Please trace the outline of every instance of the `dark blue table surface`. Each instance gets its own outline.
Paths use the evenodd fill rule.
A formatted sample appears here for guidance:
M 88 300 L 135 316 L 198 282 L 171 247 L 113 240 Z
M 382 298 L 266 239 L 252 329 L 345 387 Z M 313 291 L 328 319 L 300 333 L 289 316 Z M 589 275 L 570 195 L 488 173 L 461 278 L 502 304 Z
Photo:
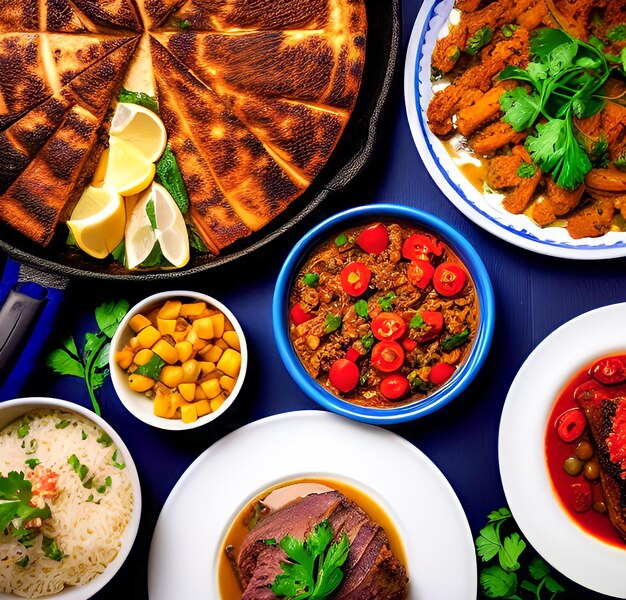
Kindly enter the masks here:
M 151 293 L 168 289 L 193 289 L 207 293 L 227 304 L 239 319 L 247 337 L 250 354 L 249 372 L 240 398 L 216 423 L 186 432 L 170 432 L 153 429 L 132 417 L 118 400 L 109 381 L 99 393 L 103 416 L 121 434 L 136 462 L 142 486 L 143 510 L 138 538 L 124 567 L 96 598 L 147 598 L 147 566 L 151 536 L 160 511 L 176 481 L 199 454 L 227 433 L 250 422 L 272 414 L 319 407 L 299 390 L 282 364 L 274 342 L 271 319 L 271 302 L 275 280 L 282 261 L 296 241 L 314 224 L 344 208 L 380 201 L 406 204 L 429 211 L 451 224 L 473 243 L 485 263 L 492 280 L 496 298 L 497 314 L 492 350 L 480 374 L 463 395 L 441 411 L 407 425 L 388 427 L 420 448 L 443 472 L 461 500 L 474 535 L 482 527 L 489 512 L 506 504 L 498 470 L 497 443 L 500 414 L 509 387 L 519 367 L 539 342 L 557 327 L 585 311 L 626 299 L 626 261 L 569 261 L 542 256 L 514 247 L 487 233 L 465 218 L 444 196 L 430 178 L 417 153 L 408 127 L 403 96 L 403 68 L 407 43 L 420 3 L 414 0 L 403 0 L 403 39 L 401 59 L 372 160 L 351 185 L 327 201 L 301 224 L 280 237 L 267 247 L 238 263 L 200 275 L 153 285 L 73 280 L 70 284 L 53 339 L 94 326 L 93 309 L 103 301 L 125 297 L 133 304 Z M 71 377 L 57 378 L 47 375 L 42 361 L 37 377 L 33 377 L 23 395 L 47 395 L 91 406 L 82 381 Z M 583 590 L 561 577 L 571 591 L 569 598 L 600 599 L 604 597 Z

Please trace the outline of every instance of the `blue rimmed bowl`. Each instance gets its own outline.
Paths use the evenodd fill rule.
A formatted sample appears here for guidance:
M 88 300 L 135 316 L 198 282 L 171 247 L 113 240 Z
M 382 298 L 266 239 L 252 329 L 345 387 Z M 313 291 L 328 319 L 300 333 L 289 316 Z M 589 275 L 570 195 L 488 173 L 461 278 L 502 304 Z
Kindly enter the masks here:
M 480 257 L 468 241 L 442 220 L 426 212 L 406 206 L 382 203 L 354 208 L 330 217 L 309 231 L 294 247 L 283 264 L 277 280 L 273 299 L 272 314 L 275 337 L 280 355 L 289 373 L 304 393 L 328 410 L 356 420 L 376 424 L 391 424 L 409 421 L 429 414 L 446 405 L 459 395 L 472 381 L 482 366 L 487 356 L 492 340 L 495 315 L 495 307 L 493 290 L 488 273 Z M 455 252 L 473 279 L 480 309 L 478 327 L 469 354 L 446 383 L 424 399 L 390 408 L 366 407 L 349 402 L 335 395 L 325 388 L 308 373 L 299 358 L 290 340 L 289 297 L 294 279 L 312 251 L 335 234 L 357 225 L 383 220 L 400 222 L 434 233 Z

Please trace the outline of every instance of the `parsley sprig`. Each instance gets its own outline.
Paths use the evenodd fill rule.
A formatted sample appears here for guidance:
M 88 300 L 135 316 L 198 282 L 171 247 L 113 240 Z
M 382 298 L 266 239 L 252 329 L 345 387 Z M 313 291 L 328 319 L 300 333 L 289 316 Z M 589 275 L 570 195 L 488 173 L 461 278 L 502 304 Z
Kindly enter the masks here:
M 321 600 L 328 597 L 339 585 L 344 577 L 340 567 L 346 562 L 349 550 L 349 542 L 346 533 L 342 534 L 340 541 L 332 544 L 333 534 L 329 521 L 325 520 L 316 526 L 307 536 L 304 541 L 288 535 L 280 541 L 280 546 L 289 558 L 289 562 L 281 562 L 282 572 L 277 575 L 271 587 L 272 591 L 278 596 L 292 600 Z
M 487 598 L 499 598 L 511 600 L 553 600 L 565 590 L 550 574 L 550 567 L 536 555 L 526 563 L 521 559 L 528 546 L 520 534 L 511 527 L 514 523 L 510 511 L 505 507 L 490 513 L 485 527 L 481 529 L 475 543 L 477 553 L 484 563 L 491 563 L 480 571 L 479 581 L 483 595 Z M 509 533 L 503 537 L 503 526 Z

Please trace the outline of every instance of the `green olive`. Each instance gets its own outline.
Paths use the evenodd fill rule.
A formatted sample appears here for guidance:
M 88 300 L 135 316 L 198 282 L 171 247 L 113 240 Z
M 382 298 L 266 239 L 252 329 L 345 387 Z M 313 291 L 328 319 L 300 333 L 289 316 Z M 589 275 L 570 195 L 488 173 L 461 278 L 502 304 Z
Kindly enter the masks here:
M 579 475 L 583 469 L 584 463 L 575 456 L 571 456 L 564 461 L 563 467 L 566 473 L 572 476 Z
M 593 457 L 594 451 L 592 444 L 587 440 L 581 440 L 578 444 L 576 448 L 575 454 L 580 460 L 585 461 L 589 460 Z
M 593 509 L 599 513 L 603 514 L 606 513 L 607 509 L 606 504 L 602 501 L 598 501 L 593 504 Z
M 598 479 L 600 475 L 600 471 L 598 461 L 595 459 L 587 461 L 584 465 L 583 470 L 583 474 L 585 478 L 592 481 Z

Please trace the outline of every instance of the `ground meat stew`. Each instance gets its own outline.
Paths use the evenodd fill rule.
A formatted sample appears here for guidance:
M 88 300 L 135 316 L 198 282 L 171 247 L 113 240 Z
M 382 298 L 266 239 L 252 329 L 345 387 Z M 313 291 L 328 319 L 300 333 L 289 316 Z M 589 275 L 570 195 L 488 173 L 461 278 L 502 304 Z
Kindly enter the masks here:
M 386 408 L 423 400 L 448 381 L 467 356 L 477 331 L 479 306 L 472 278 L 453 250 L 434 234 L 403 223 L 373 222 L 340 232 L 313 250 L 293 282 L 289 300 L 290 336 L 296 353 L 309 374 L 332 393 L 349 402 L 370 407 Z

